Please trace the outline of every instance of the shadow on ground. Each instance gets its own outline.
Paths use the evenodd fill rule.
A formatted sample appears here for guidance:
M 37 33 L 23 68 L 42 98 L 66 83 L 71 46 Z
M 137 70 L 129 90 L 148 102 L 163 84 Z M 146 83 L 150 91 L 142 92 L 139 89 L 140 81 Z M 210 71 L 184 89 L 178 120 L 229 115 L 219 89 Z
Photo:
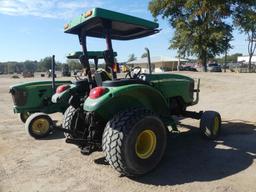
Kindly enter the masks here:
M 170 135 L 169 138 L 166 153 L 159 166 L 152 172 L 142 177 L 134 179 L 135 181 L 148 184 L 159 185 L 171 185 L 188 183 L 198 181 L 210 181 L 224 178 L 235 174 L 248 168 L 256 157 L 256 126 L 249 122 L 231 120 L 223 122 L 221 137 L 215 141 L 209 141 L 201 138 L 198 128 L 192 126 L 181 124 L 179 125 L 189 129 L 189 131 L 181 133 L 177 135 Z
M 41 140 L 50 140 L 61 139 L 65 138 L 64 132 L 60 130 L 58 130 L 59 125 L 57 125 L 57 121 L 55 121 L 53 122 L 55 127 L 47 137 L 41 138 Z
M 44 138 L 39 139 L 42 140 L 50 140 L 61 139 L 65 138 L 64 133 L 64 132 L 58 130 L 54 130 L 50 133 L 51 134 Z

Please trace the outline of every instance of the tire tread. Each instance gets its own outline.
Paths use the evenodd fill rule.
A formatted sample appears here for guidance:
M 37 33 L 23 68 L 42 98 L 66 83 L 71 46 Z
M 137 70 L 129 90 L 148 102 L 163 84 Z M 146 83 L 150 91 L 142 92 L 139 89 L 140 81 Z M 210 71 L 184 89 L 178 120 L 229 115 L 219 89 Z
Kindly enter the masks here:
M 103 134 L 102 145 L 103 151 L 104 151 L 106 155 L 106 159 L 112 167 L 123 175 L 130 176 L 137 176 L 133 174 L 131 174 L 131 173 L 126 165 L 125 159 L 121 151 L 122 151 L 124 136 L 128 134 L 133 124 L 139 121 L 139 120 L 147 115 L 154 115 L 152 112 L 146 109 L 133 109 L 135 108 L 119 113 L 112 118 L 107 124 Z

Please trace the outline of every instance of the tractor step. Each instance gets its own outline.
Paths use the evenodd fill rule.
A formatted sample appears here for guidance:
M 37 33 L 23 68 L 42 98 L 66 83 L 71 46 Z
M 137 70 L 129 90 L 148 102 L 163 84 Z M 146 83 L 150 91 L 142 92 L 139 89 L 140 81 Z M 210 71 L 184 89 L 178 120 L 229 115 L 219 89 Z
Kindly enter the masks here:
M 88 155 L 95 151 L 100 151 L 101 149 L 101 143 L 99 142 L 95 142 L 89 141 L 86 139 L 69 138 L 67 138 L 66 141 L 66 143 L 73 144 L 77 145 L 80 149 L 81 147 L 81 153 L 85 155 Z
M 85 155 L 89 155 L 94 152 L 96 151 L 100 151 L 102 149 L 95 145 L 88 145 L 90 146 L 86 146 L 82 148 L 81 147 L 81 152 L 80 150 L 81 154 Z
M 85 139 L 81 139 L 67 138 L 66 141 L 66 143 L 73 144 L 80 146 L 85 145 L 86 142 L 87 144 L 87 140 Z
M 61 131 L 67 133 L 72 134 L 73 133 L 72 130 L 70 130 L 62 128 L 62 126 L 53 126 L 53 129 Z
M 201 119 L 201 117 L 203 113 L 203 111 L 198 112 L 190 111 L 185 111 L 182 115 L 182 116 L 195 119 L 199 119 L 197 120 Z

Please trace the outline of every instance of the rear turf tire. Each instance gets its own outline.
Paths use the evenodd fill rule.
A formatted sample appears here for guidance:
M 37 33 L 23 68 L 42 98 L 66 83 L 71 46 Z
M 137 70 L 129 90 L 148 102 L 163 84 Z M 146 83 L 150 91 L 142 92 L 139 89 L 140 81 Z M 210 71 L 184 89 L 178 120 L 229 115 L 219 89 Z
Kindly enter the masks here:
M 219 113 L 214 111 L 206 111 L 202 114 L 200 122 L 200 129 L 202 136 L 208 139 L 214 140 L 215 139 L 219 136 L 221 129 L 221 117 Z
M 76 110 L 73 106 L 69 106 L 66 110 L 64 114 L 62 125 L 63 128 L 69 130 L 71 130 L 74 125 Z M 64 131 L 64 134 L 66 138 L 72 136 L 68 133 L 65 133 Z
M 162 158 L 164 154 L 166 148 L 167 138 L 167 129 L 159 118 L 149 110 L 141 109 L 131 109 L 120 113 L 116 115 L 108 122 L 106 126 L 103 134 L 102 145 L 103 150 L 106 156 L 106 159 L 112 167 L 123 175 L 130 176 L 137 176 L 145 174 L 149 172 L 156 167 Z
M 47 114 L 43 113 L 35 113 L 31 115 L 30 116 L 27 120 L 25 124 L 25 128 L 28 134 L 36 139 L 39 139 L 47 137 L 49 135 L 53 128 L 53 122 L 51 118 Z
M 83 134 L 84 130 L 86 127 L 84 119 L 84 117 L 82 109 L 78 108 L 74 108 L 73 106 L 69 106 L 66 111 L 65 111 L 63 120 L 62 125 L 63 128 L 72 131 L 72 134 L 64 132 L 65 137 L 68 138 L 75 138 L 79 137 L 79 134 Z

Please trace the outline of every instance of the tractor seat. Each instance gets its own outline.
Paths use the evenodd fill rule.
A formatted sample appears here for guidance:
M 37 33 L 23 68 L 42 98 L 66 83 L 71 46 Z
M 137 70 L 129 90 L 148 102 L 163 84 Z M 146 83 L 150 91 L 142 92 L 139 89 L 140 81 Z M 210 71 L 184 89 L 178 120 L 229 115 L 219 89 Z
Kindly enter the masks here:
M 102 69 L 99 69 L 95 72 L 94 77 L 95 81 L 97 85 L 98 86 L 102 86 L 102 82 L 113 79 L 111 78 L 111 74 L 110 74 L 106 71 Z
M 114 87 L 126 85 L 135 84 L 141 84 L 150 85 L 149 83 L 140 79 L 118 79 L 116 80 L 109 81 L 105 81 L 101 84 L 104 86 L 109 87 Z
M 78 86 L 87 86 L 88 84 L 88 79 L 80 79 L 82 80 L 78 80 L 73 83 L 76 84 Z

